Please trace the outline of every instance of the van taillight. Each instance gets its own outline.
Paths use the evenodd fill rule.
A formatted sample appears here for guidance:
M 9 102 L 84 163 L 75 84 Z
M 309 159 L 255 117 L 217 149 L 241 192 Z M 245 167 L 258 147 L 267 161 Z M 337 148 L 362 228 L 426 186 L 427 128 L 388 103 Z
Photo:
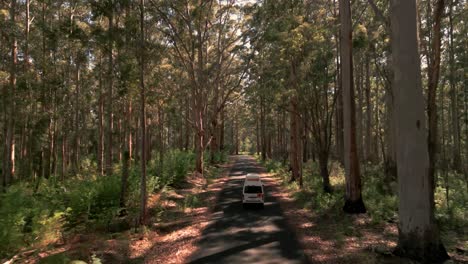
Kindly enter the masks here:
M 263 197 L 263 193 L 258 193 L 257 196 L 258 198 L 262 198 Z

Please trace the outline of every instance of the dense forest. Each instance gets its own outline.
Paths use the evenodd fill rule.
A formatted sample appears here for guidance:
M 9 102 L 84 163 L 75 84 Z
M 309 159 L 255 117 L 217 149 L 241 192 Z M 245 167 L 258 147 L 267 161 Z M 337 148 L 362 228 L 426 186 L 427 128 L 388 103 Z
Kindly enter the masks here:
M 398 242 L 394 254 L 429 263 L 444 262 L 454 250 L 467 252 L 468 152 L 468 2 L 464 0 L 265 0 L 261 1 L 207 0 L 1 0 L 0 5 L 0 138 L 1 146 L 0 233 L 0 260 L 7 260 L 30 248 L 42 248 L 79 233 L 134 229 L 140 232 L 162 220 L 155 214 L 153 198 L 168 188 L 181 188 L 188 177 L 207 180 L 217 177 L 230 155 L 251 154 L 270 170 L 280 174 L 285 184 L 301 190 L 312 190 L 306 200 L 336 199 L 340 211 L 346 215 L 366 214 L 376 221 L 395 221 L 398 226 Z

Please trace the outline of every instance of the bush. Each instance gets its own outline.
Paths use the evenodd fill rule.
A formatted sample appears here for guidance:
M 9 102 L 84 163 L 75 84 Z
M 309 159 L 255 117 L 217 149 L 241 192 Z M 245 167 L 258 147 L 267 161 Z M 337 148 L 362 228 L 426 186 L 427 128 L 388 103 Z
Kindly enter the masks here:
M 63 232 L 75 231 L 82 232 L 86 230 L 107 229 L 113 220 L 118 216 L 120 211 L 121 173 L 121 168 L 116 165 L 115 174 L 110 176 L 96 176 L 94 164 L 86 158 L 83 163 L 81 173 L 62 182 L 58 178 L 40 179 L 36 182 L 24 183 L 16 183 L 9 187 L 5 193 L 0 194 L 0 258 L 9 257 L 12 253 L 29 246 L 44 245 L 55 241 L 61 237 Z M 171 150 L 166 153 L 162 168 L 158 159 L 152 160 L 149 164 L 147 174 L 147 192 L 151 193 L 168 185 L 180 185 L 194 168 L 195 158 L 194 153 L 177 150 Z M 141 170 L 139 166 L 132 166 L 129 170 L 126 205 L 130 220 L 139 214 Z M 195 196 L 188 196 L 184 202 L 184 207 L 199 207 L 201 200 Z M 227 154 L 223 152 L 216 157 L 220 162 L 227 159 Z
M 65 212 L 63 205 L 50 199 L 50 195 L 56 192 L 44 193 L 33 193 L 33 186 L 26 184 L 17 184 L 8 188 L 7 192 L 1 195 L 0 202 L 0 242 L 0 257 L 7 257 L 9 253 L 14 252 L 20 248 L 33 244 L 38 244 L 43 242 L 56 240 L 59 236 L 63 223 L 63 216 Z
M 163 163 L 157 162 L 152 162 L 149 169 L 149 173 L 150 177 L 154 177 L 158 178 L 160 188 L 166 185 L 178 185 L 184 180 L 188 173 L 194 170 L 195 156 L 193 152 L 187 152 L 175 149 L 165 153 Z

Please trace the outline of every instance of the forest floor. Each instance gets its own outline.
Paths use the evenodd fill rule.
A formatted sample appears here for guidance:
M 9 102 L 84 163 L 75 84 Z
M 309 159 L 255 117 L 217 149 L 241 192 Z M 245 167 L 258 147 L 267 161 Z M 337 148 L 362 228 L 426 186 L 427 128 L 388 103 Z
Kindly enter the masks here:
M 355 216 L 346 215 L 333 208 L 342 204 L 332 205 L 330 211 L 318 214 L 301 206 L 292 190 L 284 185 L 284 179 L 277 175 L 269 173 L 250 156 L 236 156 L 230 158 L 230 163 L 220 166 L 206 181 L 194 176 L 189 178 L 183 185 L 176 188 L 166 188 L 160 192 L 151 196 L 149 202 L 152 225 L 144 229 L 112 233 L 77 234 L 59 243 L 42 250 L 25 252 L 16 256 L 14 263 L 68 263 L 72 260 L 80 260 L 91 263 L 233 263 L 249 261 L 253 263 L 382 263 L 386 264 L 399 263 L 418 263 L 396 257 L 390 253 L 397 240 L 397 223 L 374 224 L 367 214 Z M 266 187 L 266 203 L 264 209 L 253 209 L 243 210 L 240 202 L 243 175 L 249 172 L 260 173 Z M 448 263 L 468 263 L 468 256 L 451 253 L 452 260 Z
M 6 263 L 68 263 L 79 260 L 84 262 L 74 262 L 75 264 L 86 263 L 184 263 L 185 259 L 195 250 L 195 243 L 201 235 L 202 230 L 210 223 L 210 213 L 216 203 L 217 198 L 226 180 L 231 164 L 227 163 L 214 168 L 210 168 L 207 179 L 202 179 L 194 174 L 187 178 L 181 186 L 166 187 L 159 192 L 150 195 L 148 203 L 151 225 L 142 229 L 131 228 L 125 231 L 85 233 L 78 233 L 74 235 L 68 235 L 58 243 L 52 244 L 45 248 L 25 251 L 18 254 Z

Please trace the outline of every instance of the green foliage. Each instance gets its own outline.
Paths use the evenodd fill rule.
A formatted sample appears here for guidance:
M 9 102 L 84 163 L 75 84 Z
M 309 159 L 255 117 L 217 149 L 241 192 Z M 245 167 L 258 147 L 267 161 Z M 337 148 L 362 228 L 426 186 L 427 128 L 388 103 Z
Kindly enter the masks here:
M 275 173 L 289 190 L 293 192 L 293 196 L 297 204 L 303 208 L 307 208 L 320 215 L 339 215 L 342 209 L 345 183 L 343 170 L 338 163 L 332 163 L 330 177 L 331 184 L 334 191 L 332 194 L 324 193 L 322 186 L 322 180 L 319 174 L 318 164 L 311 162 L 304 164 L 304 186 L 301 190 L 296 183 L 288 183 L 289 179 L 289 173 L 286 167 L 278 161 L 268 160 L 262 163 L 269 172 Z M 362 192 L 363 199 L 373 223 L 378 224 L 384 222 L 395 222 L 398 218 L 398 198 L 395 190 L 396 182 L 389 183 L 385 181 L 384 169 L 380 165 L 362 164 L 362 183 L 363 187 Z M 439 177 L 438 185 L 435 191 L 436 212 L 436 216 L 443 230 L 460 229 L 467 225 L 466 212 L 466 204 L 468 204 L 468 191 L 462 175 L 457 175 L 452 173 L 447 176 L 449 187 L 449 199 L 447 208 L 447 202 L 445 184 L 442 177 Z
M 148 172 L 149 178 L 157 178 L 158 184 L 153 188 L 161 187 L 167 185 L 178 185 L 182 183 L 182 182 L 190 171 L 193 171 L 195 162 L 195 156 L 193 152 L 187 152 L 176 149 L 164 153 L 164 158 L 162 163 L 160 157 L 152 162 L 151 163 Z
M 189 195 L 185 197 L 184 202 L 184 209 L 187 208 L 196 208 L 203 207 L 204 205 L 202 200 L 198 195 L 194 194 L 189 194 Z
M 41 179 L 37 182 L 14 184 L 6 192 L 0 196 L 0 235 L 0 258 L 5 257 L 23 247 L 44 243 L 50 243 L 61 237 L 63 232 L 95 229 L 106 230 L 109 225 L 120 213 L 121 171 L 119 167 L 114 175 L 100 177 L 93 173 L 94 167 L 91 161 L 86 159 L 82 165 L 82 172 L 78 175 L 63 182 L 59 182 L 57 178 Z M 152 160 L 148 169 L 147 187 L 149 193 L 168 185 L 179 185 L 194 168 L 194 153 L 177 150 L 172 150 L 166 153 L 162 169 L 158 161 Z M 138 214 L 140 197 L 140 166 L 132 166 L 129 171 L 127 196 L 126 200 L 127 210 L 131 218 Z M 187 196 L 184 202 L 184 207 L 199 207 L 201 202 L 197 196 Z M 221 152 L 217 158 L 220 163 L 227 159 L 227 153 Z
M 63 223 L 63 218 L 65 211 L 63 206 L 57 206 L 57 204 L 50 200 L 51 193 L 33 193 L 33 185 L 20 184 L 9 187 L 6 193 L 2 194 L 0 201 L 0 235 L 0 257 L 7 256 L 8 253 L 30 244 L 35 243 L 41 243 L 47 240 L 52 240 L 58 236 Z

